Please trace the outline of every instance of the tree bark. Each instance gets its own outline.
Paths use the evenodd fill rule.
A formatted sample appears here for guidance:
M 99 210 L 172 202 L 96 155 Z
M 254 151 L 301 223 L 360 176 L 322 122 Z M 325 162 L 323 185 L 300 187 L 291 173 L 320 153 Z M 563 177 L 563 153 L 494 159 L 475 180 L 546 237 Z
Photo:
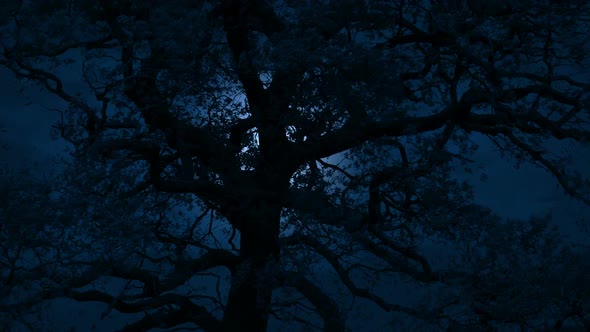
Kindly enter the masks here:
M 275 202 L 270 202 L 265 200 L 251 199 L 251 203 L 244 206 L 235 218 L 240 218 L 234 224 L 240 225 L 240 254 L 242 260 L 233 276 L 225 314 L 223 320 L 223 331 L 266 331 L 268 323 L 268 317 L 271 307 L 272 292 L 275 287 L 275 282 L 279 269 L 279 239 L 281 206 Z

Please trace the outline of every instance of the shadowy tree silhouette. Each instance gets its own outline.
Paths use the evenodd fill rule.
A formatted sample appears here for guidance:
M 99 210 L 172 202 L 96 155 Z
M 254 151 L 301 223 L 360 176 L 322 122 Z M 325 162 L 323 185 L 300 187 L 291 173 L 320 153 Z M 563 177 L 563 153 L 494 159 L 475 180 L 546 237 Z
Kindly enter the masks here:
M 266 331 L 270 319 L 287 319 L 332 331 L 347 330 L 347 300 L 350 296 L 370 301 L 394 319 L 397 312 L 431 327 L 451 330 L 516 326 L 526 329 L 557 326 L 568 320 L 588 325 L 588 292 L 581 266 L 583 251 L 565 248 L 545 218 L 534 217 L 528 222 L 505 221 L 474 202 L 470 187 L 455 175 L 477 147 L 473 139 L 490 139 L 504 155 L 538 165 L 550 172 L 568 194 L 588 204 L 588 180 L 572 172 L 545 144 L 554 140 L 587 145 L 590 88 L 586 36 L 590 11 L 587 4 L 523 1 L 498 15 L 469 3 L 414 1 L 274 1 L 252 0 L 200 1 L 55 1 L 22 2 L 3 17 L 1 64 L 23 79 L 32 80 L 66 103 L 54 132 L 74 147 L 58 203 L 42 207 L 56 220 L 68 215 L 66 225 L 52 229 L 50 221 L 39 223 L 39 233 L 60 237 L 47 243 L 12 244 L 13 234 L 3 227 L 2 279 L 9 293 L 28 286 L 30 294 L 0 307 L 10 318 L 33 311 L 44 301 L 60 297 L 106 303 L 109 312 L 144 313 L 121 331 L 144 331 L 191 323 L 206 331 Z M 431 295 L 400 300 L 386 290 L 410 279 Z M 217 278 L 212 290 L 191 289 L 191 279 Z M 100 288 L 105 279 L 125 280 L 122 290 Z M 439 243 L 446 256 L 433 263 L 432 243 Z M 24 201 L 2 201 L 15 208 Z M 297 311 L 312 307 L 313 316 Z

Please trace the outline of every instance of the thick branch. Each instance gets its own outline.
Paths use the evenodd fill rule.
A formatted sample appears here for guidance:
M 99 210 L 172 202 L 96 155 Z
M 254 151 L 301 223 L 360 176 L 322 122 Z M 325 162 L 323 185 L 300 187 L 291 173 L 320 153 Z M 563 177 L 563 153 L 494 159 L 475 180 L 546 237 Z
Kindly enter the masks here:
M 165 326 L 170 327 L 189 322 L 194 322 L 206 331 L 218 331 L 221 323 L 204 308 L 191 302 L 188 298 L 177 294 L 168 293 L 153 299 L 138 301 L 130 303 L 122 301 L 105 293 L 97 291 L 67 291 L 66 295 L 75 300 L 82 302 L 102 302 L 108 304 L 116 310 L 123 313 L 137 313 L 172 305 L 180 307 L 178 310 L 161 310 L 154 314 L 148 314 L 144 318 L 133 324 L 127 326 L 121 331 L 147 331 L 153 328 Z
M 284 272 L 285 285 L 290 286 L 295 288 L 313 304 L 316 308 L 324 321 L 324 331 L 333 332 L 345 331 L 345 324 L 346 320 L 339 308 L 337 303 L 326 294 L 323 291 L 320 287 L 306 279 L 304 276 L 298 273 L 290 272 Z
M 347 231 L 352 232 L 361 229 L 363 224 L 363 217 L 359 212 L 341 205 L 337 206 L 332 203 L 330 199 L 325 193 L 312 191 L 297 190 L 291 189 L 287 195 L 284 203 L 284 207 L 293 209 L 301 213 L 307 214 L 318 220 L 319 223 L 340 227 L 344 227 Z
M 342 128 L 331 133 L 323 136 L 316 142 L 309 142 L 293 143 L 293 153 L 299 156 L 292 157 L 295 159 L 301 159 L 305 161 L 315 160 L 333 155 L 350 149 L 365 141 L 385 136 L 398 137 L 411 134 L 415 134 L 435 130 L 441 128 L 446 122 L 450 118 L 451 112 L 447 111 L 443 111 L 433 115 L 421 117 L 408 117 L 374 122 L 367 119 L 365 122 L 348 121 Z
M 407 314 L 411 316 L 424 319 L 428 317 L 427 313 L 422 313 L 414 309 L 399 305 L 390 303 L 383 298 L 375 294 L 368 289 L 358 287 L 349 275 L 348 271 L 343 267 L 338 258 L 331 250 L 314 238 L 306 236 L 301 236 L 300 238 L 302 242 L 309 246 L 324 258 L 336 272 L 340 279 L 351 293 L 355 296 L 361 297 L 371 301 L 387 312 L 395 311 Z

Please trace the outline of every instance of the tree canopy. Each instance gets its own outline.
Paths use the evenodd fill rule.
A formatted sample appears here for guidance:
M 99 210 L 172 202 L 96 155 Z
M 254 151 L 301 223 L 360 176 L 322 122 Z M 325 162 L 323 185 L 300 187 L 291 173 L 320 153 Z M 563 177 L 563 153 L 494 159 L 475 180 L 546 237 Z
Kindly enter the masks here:
M 572 168 L 553 142 L 587 147 L 590 137 L 589 29 L 590 6 L 583 1 L 295 1 L 233 0 L 111 1 L 53 0 L 4 3 L 0 63 L 21 79 L 35 82 L 62 102 L 51 109 L 61 115 L 53 133 L 72 147 L 61 175 L 47 182 L 3 173 L 0 234 L 2 242 L 0 304 L 3 322 L 24 326 L 43 304 L 59 298 L 106 304 L 102 317 L 115 312 L 131 315 L 120 331 L 145 331 L 158 328 L 186 327 L 208 331 L 266 331 L 280 321 L 309 330 L 346 331 L 356 321 L 354 299 L 365 301 L 388 317 L 389 329 L 408 324 L 434 330 L 557 329 L 572 325 L 590 327 L 589 251 L 566 242 L 552 226 L 551 216 L 534 215 L 527 221 L 506 220 L 476 201 L 470 184 L 456 172 L 479 165 L 472 157 L 480 142 L 491 141 L 505 162 L 530 163 L 548 171 L 567 194 L 589 205 L 590 186 L 585 174 Z M 412 290 L 408 299 L 397 295 L 405 286 Z

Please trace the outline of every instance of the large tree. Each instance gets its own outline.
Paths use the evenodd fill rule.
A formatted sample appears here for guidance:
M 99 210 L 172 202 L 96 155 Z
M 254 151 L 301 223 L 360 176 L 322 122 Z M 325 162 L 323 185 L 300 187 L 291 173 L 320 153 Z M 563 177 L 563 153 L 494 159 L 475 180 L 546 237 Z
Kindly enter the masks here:
M 54 109 L 62 114 L 55 133 L 73 145 L 72 157 L 59 195 L 48 198 L 62 202 L 49 213 L 63 227 L 39 227 L 40 231 L 62 236 L 62 240 L 25 243 L 35 263 L 17 263 L 14 246 L 6 245 L 7 292 L 29 285 L 27 299 L 1 306 L 8 313 L 30 310 L 39 302 L 59 297 L 107 303 L 110 311 L 145 313 L 122 330 L 139 331 L 191 323 L 206 331 L 266 331 L 270 316 L 306 320 L 289 306 L 311 306 L 317 315 L 306 323 L 315 325 L 320 317 L 324 330 L 345 331 L 347 306 L 332 292 L 337 288 L 369 301 L 385 312 L 399 313 L 443 330 L 487 328 L 513 324 L 522 328 L 560 327 L 569 319 L 588 326 L 589 291 L 584 285 L 583 250 L 564 248 L 546 218 L 534 217 L 527 222 L 505 221 L 475 202 L 468 185 L 456 177 L 456 170 L 471 163 L 477 140 L 490 139 L 502 154 L 518 162 L 530 162 L 549 171 L 568 194 L 586 203 L 590 202 L 587 179 L 569 169 L 549 145 L 555 140 L 587 145 L 589 138 L 588 32 L 590 7 L 573 1 L 416 1 L 286 1 L 243 0 L 105 1 L 19 1 L 4 11 L 0 63 L 21 78 L 34 81 L 66 103 Z M 230 275 L 228 294 L 179 290 L 197 276 L 204 278 L 223 267 Z M 415 282 L 432 295 L 426 301 L 407 304 L 383 291 L 383 282 Z M 96 282 L 108 277 L 127 281 L 122 291 L 100 288 Z M 426 248 L 438 242 L 450 254 L 435 263 Z M 338 281 L 334 286 L 319 274 L 327 266 Z M 3 236 L 10 237 L 10 228 L 2 227 Z

